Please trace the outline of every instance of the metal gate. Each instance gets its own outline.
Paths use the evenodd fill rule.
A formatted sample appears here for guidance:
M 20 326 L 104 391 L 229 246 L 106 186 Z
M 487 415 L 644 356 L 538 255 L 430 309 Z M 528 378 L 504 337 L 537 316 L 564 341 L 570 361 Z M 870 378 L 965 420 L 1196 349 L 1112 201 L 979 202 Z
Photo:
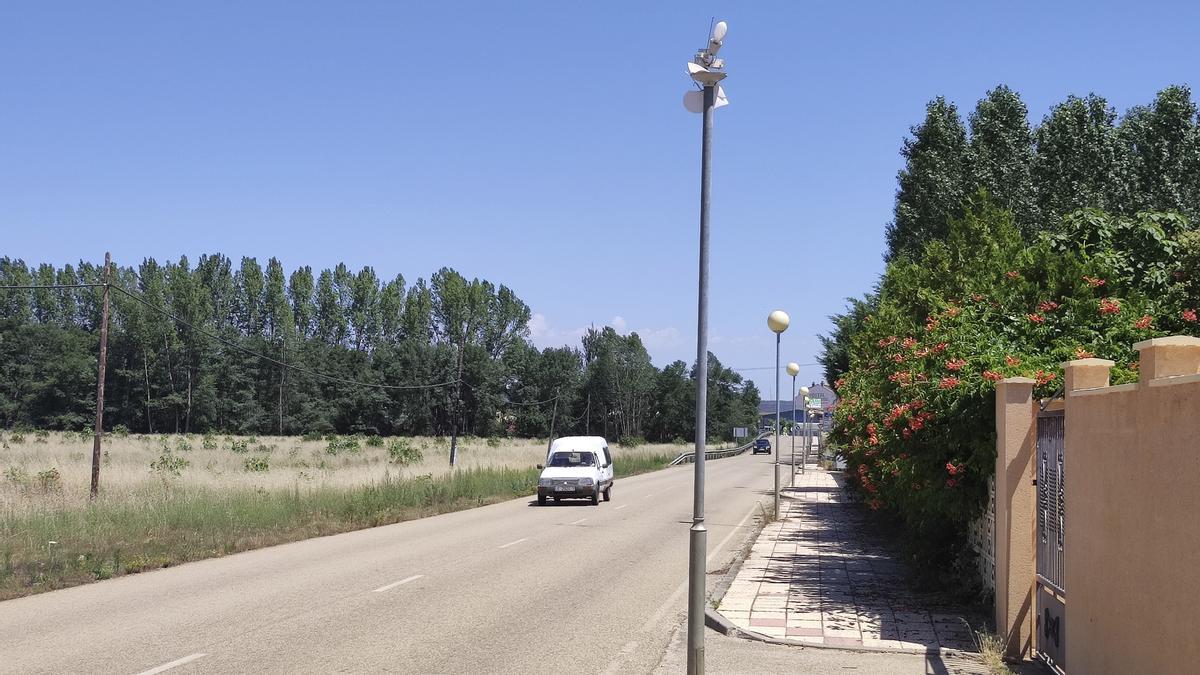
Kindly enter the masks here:
M 1062 410 L 1039 412 L 1037 431 L 1037 520 L 1036 557 L 1037 577 L 1035 645 L 1038 657 L 1060 672 L 1065 670 L 1065 604 L 1066 600 L 1065 579 L 1065 482 L 1064 465 L 1065 443 L 1065 418 Z

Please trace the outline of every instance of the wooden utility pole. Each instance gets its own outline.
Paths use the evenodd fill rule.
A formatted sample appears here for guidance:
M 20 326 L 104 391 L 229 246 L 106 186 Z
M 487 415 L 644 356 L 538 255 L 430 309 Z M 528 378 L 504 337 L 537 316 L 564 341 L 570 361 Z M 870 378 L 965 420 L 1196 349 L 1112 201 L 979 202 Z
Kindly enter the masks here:
M 98 496 L 101 453 L 101 446 L 103 430 L 104 393 L 107 350 L 109 303 L 111 276 L 111 254 L 106 251 L 102 285 L 102 305 L 98 367 L 97 395 L 94 436 L 90 492 L 90 498 L 94 499 Z
M 547 449 L 547 456 L 549 456 L 550 449 L 554 438 L 554 429 L 557 411 L 559 395 L 559 390 L 556 388 L 556 395 L 554 399 L 554 404 L 552 418 L 550 425 L 549 437 Z
M 457 446 L 459 426 L 459 419 L 462 407 L 461 391 L 463 364 L 463 353 L 465 346 L 465 330 L 464 333 L 464 341 L 459 345 L 457 377 L 455 400 L 455 411 L 452 423 L 452 435 L 449 460 L 450 466 L 455 466 L 457 458 Z

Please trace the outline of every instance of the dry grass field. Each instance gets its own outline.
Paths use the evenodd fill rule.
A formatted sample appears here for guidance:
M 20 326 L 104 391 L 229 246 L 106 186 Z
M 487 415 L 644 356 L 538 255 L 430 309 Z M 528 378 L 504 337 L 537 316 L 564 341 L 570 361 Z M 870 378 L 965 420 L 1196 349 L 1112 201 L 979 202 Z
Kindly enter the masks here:
M 427 476 L 438 479 L 454 471 L 448 463 L 450 439 L 434 437 L 392 438 L 345 436 L 306 440 L 300 437 L 201 435 L 108 435 L 104 436 L 101 484 L 103 502 L 136 502 L 152 492 L 193 488 L 218 491 L 260 490 L 289 492 L 314 488 L 351 488 L 382 482 Z M 60 432 L 0 433 L 0 515 L 56 508 L 74 509 L 86 506 L 91 467 L 92 436 Z M 487 439 L 470 437 L 459 439 L 458 470 L 487 469 L 531 469 L 545 458 L 546 439 Z M 677 455 L 686 446 L 648 444 L 632 448 L 614 447 L 613 454 L 618 461 Z
M 348 436 L 318 438 L 206 435 L 111 435 L 104 437 L 99 498 L 88 500 L 92 439 L 75 433 L 0 431 L 0 600 L 140 571 L 312 537 L 402 521 L 486 504 L 534 493 L 538 472 L 534 466 L 546 456 L 546 440 L 460 438 L 457 468 L 448 466 L 449 438 L 388 438 Z M 644 445 L 612 448 L 617 477 L 660 469 L 687 446 Z

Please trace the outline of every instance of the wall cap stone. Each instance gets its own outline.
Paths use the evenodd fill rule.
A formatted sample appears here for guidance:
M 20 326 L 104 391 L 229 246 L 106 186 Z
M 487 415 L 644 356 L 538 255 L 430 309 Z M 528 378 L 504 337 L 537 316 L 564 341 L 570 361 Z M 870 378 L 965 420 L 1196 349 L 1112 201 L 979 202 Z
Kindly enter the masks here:
M 1188 336 L 1167 336 L 1138 342 L 1133 345 L 1134 349 L 1140 351 L 1147 348 L 1156 347 L 1200 347 L 1200 338 Z
M 1186 384 L 1200 382 L 1200 374 L 1193 375 L 1171 376 L 1149 380 L 1149 385 L 1152 387 L 1166 386 L 1182 384 Z
M 1128 384 L 1076 390 L 1068 394 L 1073 397 L 1084 396 L 1089 396 L 1123 392 L 1136 391 L 1138 387 L 1138 383 L 1128 383 Z
M 1064 369 L 1070 367 L 1114 367 L 1115 361 L 1097 358 L 1086 358 L 1073 360 L 1061 363 L 1060 367 Z
M 1001 384 L 1036 384 L 1036 379 L 1025 377 L 1010 377 L 1004 379 L 999 382 Z

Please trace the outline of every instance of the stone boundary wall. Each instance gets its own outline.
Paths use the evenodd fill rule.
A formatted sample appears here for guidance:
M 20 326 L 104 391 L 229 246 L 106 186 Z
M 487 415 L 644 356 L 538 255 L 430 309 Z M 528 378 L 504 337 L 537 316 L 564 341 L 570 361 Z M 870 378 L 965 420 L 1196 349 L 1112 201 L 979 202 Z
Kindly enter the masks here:
M 1040 648 L 1061 655 L 1059 663 L 1067 674 L 1192 673 L 1200 671 L 1200 634 L 1194 626 L 1200 614 L 1200 388 L 1200 338 L 1177 336 L 1139 342 L 1139 382 L 1110 387 L 1111 360 L 1085 359 L 1065 363 L 1064 544 L 1066 594 L 1060 616 L 1049 622 L 1063 642 L 1060 648 L 1042 644 L 1044 628 L 1033 592 L 1035 586 L 1036 490 L 1030 482 L 1035 473 L 1037 425 L 1036 406 L 1031 397 L 1034 382 L 1025 378 L 1008 378 L 997 386 L 996 542 L 996 624 L 1010 657 L 1029 657 Z

